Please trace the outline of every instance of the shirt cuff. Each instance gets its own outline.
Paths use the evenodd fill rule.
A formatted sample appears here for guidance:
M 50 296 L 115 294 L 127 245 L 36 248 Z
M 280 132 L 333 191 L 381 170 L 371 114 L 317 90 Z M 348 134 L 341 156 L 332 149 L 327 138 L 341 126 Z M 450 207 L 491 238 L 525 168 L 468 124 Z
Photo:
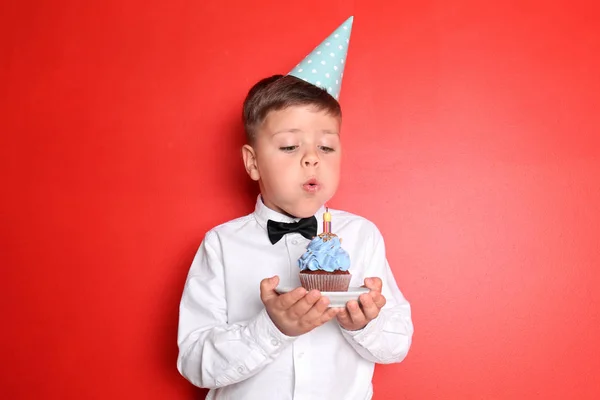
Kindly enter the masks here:
M 296 337 L 287 336 L 280 331 L 275 325 L 264 308 L 251 324 L 251 331 L 255 340 L 260 347 L 267 354 L 272 354 L 277 353 L 286 345 L 294 341 Z
M 381 314 L 374 319 L 369 322 L 366 326 L 361 329 L 353 331 L 347 330 L 341 326 L 340 327 L 343 334 L 348 337 L 353 339 L 356 342 L 360 344 L 364 344 L 365 340 L 370 337 L 372 333 L 376 333 L 378 330 L 378 323 L 380 319 Z

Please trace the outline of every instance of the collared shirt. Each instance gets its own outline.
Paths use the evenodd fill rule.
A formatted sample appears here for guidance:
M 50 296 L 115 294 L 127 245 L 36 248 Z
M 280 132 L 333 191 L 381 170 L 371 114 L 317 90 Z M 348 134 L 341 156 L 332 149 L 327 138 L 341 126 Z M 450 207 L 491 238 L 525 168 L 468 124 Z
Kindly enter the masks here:
M 259 196 L 254 213 L 216 227 L 207 233 L 190 268 L 181 301 L 178 337 L 178 368 L 181 374 L 194 385 L 211 389 L 206 399 L 265 400 L 319 400 L 369 400 L 373 393 L 371 382 L 375 363 L 395 363 L 405 358 L 411 343 L 413 329 L 409 305 L 398 288 L 386 259 L 383 238 L 375 225 L 362 217 L 338 210 L 329 210 L 332 215 L 332 231 L 342 238 L 342 246 L 350 255 L 351 286 L 362 286 L 366 277 L 380 277 L 383 282 L 382 292 L 388 301 L 378 316 L 360 331 L 348 331 L 340 327 L 335 319 L 303 335 L 291 338 L 280 332 L 270 319 L 260 299 L 260 280 L 278 274 L 281 286 L 299 286 L 298 258 L 304 253 L 309 240 L 297 233 L 289 233 L 273 246 L 267 236 L 267 221 L 292 222 L 298 221 L 266 207 Z M 321 228 L 324 208 L 315 215 Z

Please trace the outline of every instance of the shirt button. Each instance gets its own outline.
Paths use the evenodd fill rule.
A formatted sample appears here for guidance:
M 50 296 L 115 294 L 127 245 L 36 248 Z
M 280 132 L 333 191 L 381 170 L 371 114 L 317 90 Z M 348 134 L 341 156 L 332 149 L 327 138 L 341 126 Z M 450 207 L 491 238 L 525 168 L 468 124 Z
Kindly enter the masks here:
M 239 373 L 244 373 L 245 369 L 243 366 L 239 366 L 237 369 Z
M 292 239 L 292 244 L 295 245 L 299 244 L 298 243 L 298 240 L 294 239 L 293 241 Z
M 279 345 L 279 341 L 277 339 L 273 339 L 272 338 L 271 343 L 273 346 L 277 346 Z

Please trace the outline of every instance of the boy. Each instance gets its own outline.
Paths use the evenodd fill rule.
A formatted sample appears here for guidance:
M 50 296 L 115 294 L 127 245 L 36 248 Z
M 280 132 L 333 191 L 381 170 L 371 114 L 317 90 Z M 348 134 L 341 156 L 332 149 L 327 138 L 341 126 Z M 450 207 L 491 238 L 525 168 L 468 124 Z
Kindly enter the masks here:
M 208 232 L 193 262 L 185 286 L 180 309 L 178 370 L 194 385 L 211 389 L 207 399 L 371 399 L 373 392 L 371 382 L 375 363 L 399 362 L 405 357 L 410 346 L 413 331 L 409 305 L 398 289 L 386 260 L 383 239 L 375 226 L 364 218 L 345 212 L 330 209 L 336 234 L 343 238 L 343 244 L 351 259 L 352 286 L 365 285 L 370 291 L 360 296 L 360 304 L 354 300 L 348 302 L 346 308 L 328 308 L 329 299 L 316 290 L 308 292 L 299 286 L 297 261 L 322 222 L 323 206 L 334 194 L 339 182 L 341 151 L 340 137 L 341 109 L 336 99 L 340 86 L 321 89 L 316 83 L 290 75 L 277 75 L 258 82 L 250 91 L 244 103 L 244 122 L 248 143 L 243 148 L 243 160 L 248 175 L 259 184 L 260 193 L 254 213 L 219 226 Z M 320 46 L 329 46 L 349 35 L 350 18 Z M 275 290 L 279 284 L 298 288 L 281 295 Z M 313 62 L 310 54 L 297 69 Z

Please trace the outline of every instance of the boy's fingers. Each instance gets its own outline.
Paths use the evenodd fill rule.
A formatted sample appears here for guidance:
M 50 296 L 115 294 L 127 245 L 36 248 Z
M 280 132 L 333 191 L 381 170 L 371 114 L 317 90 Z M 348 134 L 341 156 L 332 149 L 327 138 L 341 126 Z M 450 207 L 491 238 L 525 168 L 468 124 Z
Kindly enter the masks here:
M 344 324 L 349 324 L 352 322 L 349 314 L 346 308 L 342 309 L 338 314 L 337 317 L 338 321 L 339 321 Z
M 371 296 L 367 294 L 360 295 L 361 306 L 362 304 L 362 310 L 367 320 L 372 320 L 377 317 L 379 313 L 379 309 L 373 300 Z
M 292 316 L 297 319 L 304 317 L 314 305 L 321 297 L 321 293 L 317 290 L 312 290 L 307 293 L 301 298 L 291 307 L 288 308 Z
M 302 298 L 306 297 L 306 291 L 303 287 L 299 287 L 289 292 L 279 296 L 279 305 L 283 310 L 287 310 L 296 305 Z
M 341 313 L 341 309 L 339 308 L 335 308 L 331 307 L 333 308 L 328 308 L 321 316 L 319 321 L 320 325 L 324 324 L 332 319 Z
M 382 282 L 380 278 L 376 277 L 371 277 L 369 278 L 365 278 L 364 282 L 366 287 L 371 290 L 374 291 L 381 292 L 382 288 Z
M 274 276 L 270 278 L 263 279 L 260 284 L 260 294 L 261 300 L 265 303 L 274 298 L 279 296 L 275 290 L 279 282 L 279 276 Z
M 375 305 L 380 309 L 384 307 L 386 303 L 387 302 L 385 297 L 380 293 L 376 292 L 371 292 L 371 297 Z
M 327 297 L 321 296 L 314 304 L 305 314 L 302 318 L 305 321 L 311 323 L 315 321 L 319 321 L 321 317 L 327 310 L 327 308 L 330 302 Z
M 352 300 L 347 303 L 347 309 L 353 324 L 362 326 L 362 325 L 366 324 L 365 316 L 359 306 L 357 301 Z

